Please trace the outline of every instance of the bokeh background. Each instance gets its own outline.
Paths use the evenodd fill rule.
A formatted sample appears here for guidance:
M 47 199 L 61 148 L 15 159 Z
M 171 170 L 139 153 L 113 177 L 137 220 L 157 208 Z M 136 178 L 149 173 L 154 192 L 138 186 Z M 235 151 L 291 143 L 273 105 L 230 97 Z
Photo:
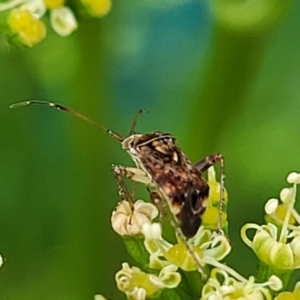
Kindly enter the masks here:
M 112 11 L 105 18 L 80 20 L 79 29 L 71 37 L 62 38 L 51 32 L 43 42 L 31 49 L 8 48 L 2 43 L 0 57 L 0 121 L 1 125 L 0 134 L 0 251 L 6 261 L 0 270 L 0 299 L 60 300 L 93 299 L 94 294 L 101 293 L 112 299 L 125 299 L 115 288 L 114 274 L 128 258 L 121 240 L 110 228 L 110 215 L 119 200 L 115 183 L 109 167 L 114 163 L 127 165 L 132 163 L 120 146 L 107 135 L 96 128 L 73 117 L 44 107 L 30 107 L 14 110 L 7 108 L 10 104 L 29 99 L 37 99 L 59 102 L 77 110 L 123 135 L 127 135 L 135 113 L 141 108 L 148 110 L 140 119 L 137 126 L 137 132 L 165 131 L 173 133 L 188 156 L 195 162 L 212 153 L 221 152 L 226 158 L 226 187 L 229 192 L 229 227 L 233 250 L 227 262 L 246 276 L 256 272 L 256 257 L 240 240 L 240 227 L 247 222 L 263 223 L 263 207 L 267 199 L 278 196 L 281 189 L 286 186 L 286 175 L 292 171 L 300 171 L 300 3 L 287 1 L 250 1 L 246 9 L 229 1 L 139 1 L 113 1 Z

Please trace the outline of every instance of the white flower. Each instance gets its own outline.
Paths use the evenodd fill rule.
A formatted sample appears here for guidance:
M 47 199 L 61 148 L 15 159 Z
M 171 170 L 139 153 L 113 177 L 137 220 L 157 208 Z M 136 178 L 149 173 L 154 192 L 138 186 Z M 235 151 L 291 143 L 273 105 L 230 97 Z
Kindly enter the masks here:
M 152 220 L 158 215 L 158 211 L 156 207 L 151 203 L 147 203 L 141 200 L 137 200 L 136 202 L 132 203 L 127 201 L 123 201 L 119 203 L 116 209 L 112 214 L 111 221 L 113 229 L 121 236 L 133 236 L 138 235 L 142 233 L 142 228 L 143 224 L 151 224 Z
M 237 299 L 250 300 L 271 300 L 272 296 L 270 292 L 266 287 L 268 287 L 276 291 L 280 290 L 282 287 L 282 283 L 279 278 L 275 276 L 271 276 L 268 282 L 262 283 L 254 283 L 254 277 L 250 277 L 248 280 L 239 276 L 238 280 L 230 276 L 223 270 L 216 268 L 211 271 L 211 276 L 208 281 L 204 286 L 202 290 L 202 296 L 200 300 L 213 300 L 211 299 L 220 300 L 233 300 Z
M 273 224 L 269 223 L 268 225 L 264 225 L 260 226 L 256 224 L 247 224 L 242 227 L 241 231 L 241 235 L 244 242 L 250 247 L 251 247 L 260 260 L 269 265 L 281 270 L 291 270 L 300 268 L 300 232 L 295 231 L 290 232 L 287 230 L 281 232 L 282 239 L 278 238 L 278 231 L 277 227 Z M 246 233 L 248 229 L 255 229 L 256 231 L 252 242 L 248 237 Z
M 116 273 L 115 277 L 117 284 L 118 289 L 126 293 L 128 299 L 135 300 L 144 300 L 149 297 L 154 297 L 158 296 L 161 291 L 165 288 L 173 288 L 177 287 L 181 280 L 181 275 L 177 272 L 177 267 L 174 265 L 170 265 L 163 268 L 157 276 L 153 274 L 143 272 L 139 268 L 135 267 L 130 268 L 128 263 L 122 263 L 122 270 Z
M 58 34 L 64 37 L 70 35 L 73 31 L 77 29 L 77 22 L 73 13 L 72 10 L 67 7 L 64 6 L 50 10 L 50 20 L 53 28 L 56 32 Z
M 230 251 L 231 247 L 227 239 L 224 235 L 217 235 L 215 238 L 210 231 L 205 229 L 201 226 L 196 236 L 186 242 L 186 245 L 179 237 L 177 244 L 173 245 L 164 240 L 161 235 L 161 229 L 159 225 L 155 223 L 153 224 L 147 224 L 143 225 L 142 231 L 145 237 L 144 244 L 147 250 L 150 254 L 150 260 L 149 265 L 150 267 L 159 269 L 169 264 L 174 264 L 184 270 L 188 271 L 199 270 L 199 265 L 203 266 L 206 264 L 215 265 L 216 262 L 223 259 Z
M 266 219 L 270 222 L 267 225 L 245 224 L 241 230 L 241 234 L 242 238 L 247 245 L 252 248 L 261 261 L 268 265 L 281 270 L 291 270 L 300 268 L 300 217 L 294 206 L 296 200 L 297 186 L 300 182 L 300 173 L 293 172 L 287 176 L 287 182 L 293 184 L 293 186 L 289 188 L 285 188 L 281 190 L 280 195 L 281 204 L 279 204 L 279 200 L 273 198 L 268 201 L 265 208 L 267 215 Z M 250 228 L 256 231 L 252 240 L 248 239 L 247 232 Z

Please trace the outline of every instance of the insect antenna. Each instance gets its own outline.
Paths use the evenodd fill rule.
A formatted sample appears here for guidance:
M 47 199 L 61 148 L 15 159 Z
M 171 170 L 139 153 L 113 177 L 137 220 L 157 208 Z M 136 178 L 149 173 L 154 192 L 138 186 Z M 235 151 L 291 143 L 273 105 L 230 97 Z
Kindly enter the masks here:
M 18 108 L 30 105 L 42 105 L 54 108 L 55 109 L 68 113 L 78 118 L 95 126 L 106 132 L 119 142 L 121 142 L 125 139 L 122 136 L 106 128 L 106 127 L 99 123 L 74 110 L 60 104 L 51 102 L 36 100 L 29 100 L 31 101 L 26 101 L 10 105 L 9 108 Z
M 143 111 L 141 108 L 136 114 L 132 123 L 131 128 L 130 126 L 130 131 L 129 135 L 131 135 L 135 134 L 135 131 L 134 131 L 139 118 L 143 112 Z

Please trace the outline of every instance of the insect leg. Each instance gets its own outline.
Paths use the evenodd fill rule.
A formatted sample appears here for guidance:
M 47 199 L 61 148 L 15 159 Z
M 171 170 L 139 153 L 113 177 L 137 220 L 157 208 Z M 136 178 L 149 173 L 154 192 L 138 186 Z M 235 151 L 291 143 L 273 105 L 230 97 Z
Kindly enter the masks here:
M 136 168 L 130 167 L 126 167 L 119 165 L 112 165 L 112 172 L 117 176 L 125 177 L 133 180 L 134 181 L 142 183 L 146 185 L 147 186 L 153 185 L 152 181 L 151 180 L 143 170 Z
M 206 171 L 208 168 L 212 166 L 218 162 L 220 162 L 221 166 L 222 170 L 223 168 L 223 174 L 224 172 L 224 159 L 223 155 L 219 154 L 214 154 L 206 157 L 206 158 L 195 164 L 196 168 L 202 173 Z
M 196 168 L 202 173 L 207 170 L 207 169 L 219 161 L 221 169 L 220 176 L 220 199 L 219 210 L 218 221 L 217 230 L 218 232 L 222 232 L 221 228 L 222 226 L 222 217 L 224 202 L 225 202 L 224 197 L 224 188 L 225 190 L 224 183 L 225 179 L 224 166 L 224 158 L 222 154 L 213 154 L 215 155 L 210 155 L 206 157 L 206 158 L 195 164 Z
M 163 200 L 161 194 L 159 194 L 159 192 L 155 190 L 156 191 L 151 191 L 148 186 L 147 189 L 147 190 L 149 194 L 151 202 L 156 206 L 160 213 L 159 217 L 160 219 L 160 223 L 162 223 L 163 219 L 163 218 L 167 216 L 167 207 L 166 209 L 167 202 Z
M 134 208 L 133 197 L 129 192 L 126 185 L 125 184 L 121 175 L 117 173 L 114 169 L 114 166 L 112 166 L 112 169 L 111 169 L 113 173 L 117 184 L 118 192 L 120 196 L 122 203 L 125 201 L 126 201 L 129 203 L 131 211 L 133 214 Z M 131 223 L 131 218 L 130 216 L 129 223 L 130 225 Z
M 124 177 L 133 180 L 133 181 L 142 183 L 146 185 L 151 185 L 151 181 L 143 171 L 139 169 L 130 167 L 126 167 L 119 165 L 112 165 L 111 170 L 113 173 L 117 183 L 118 189 L 119 194 L 122 200 L 125 200 L 129 202 L 131 206 L 131 207 L 133 211 L 133 197 L 129 192 L 125 183 L 123 179 Z
M 188 243 L 180 228 L 178 226 L 172 217 L 174 216 L 172 215 L 170 216 L 167 212 L 166 208 L 164 204 L 166 203 L 165 199 L 162 198 L 161 194 L 157 191 L 153 190 L 150 194 L 151 201 L 156 205 L 158 204 L 158 208 L 161 212 L 167 219 L 170 223 L 171 225 L 174 229 L 177 235 L 180 240 L 184 245 L 196 264 L 199 272 L 201 274 L 204 279 L 205 275 L 202 267 L 198 257 L 195 254 L 191 247 Z

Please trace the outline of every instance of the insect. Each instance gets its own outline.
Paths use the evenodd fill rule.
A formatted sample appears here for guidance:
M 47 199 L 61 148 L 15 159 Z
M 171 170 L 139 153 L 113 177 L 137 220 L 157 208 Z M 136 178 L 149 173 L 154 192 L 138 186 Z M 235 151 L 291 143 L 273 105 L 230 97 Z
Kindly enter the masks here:
M 209 193 L 209 187 L 202 175 L 208 168 L 218 162 L 220 162 L 221 168 L 221 181 L 218 226 L 217 231 L 221 231 L 222 211 L 224 200 L 224 157 L 220 154 L 211 155 L 200 161 L 199 163 L 193 164 L 181 150 L 177 145 L 175 137 L 168 133 L 158 132 L 160 131 L 144 134 L 138 134 L 134 132 L 137 121 L 142 111 L 138 112 L 131 126 L 129 136 L 125 138 L 102 125 L 90 119 L 78 112 L 56 103 L 33 100 L 10 105 L 10 108 L 16 108 L 34 104 L 48 106 L 71 114 L 98 127 L 102 130 L 106 132 L 114 139 L 121 144 L 123 149 L 130 155 L 136 166 L 137 167 L 126 167 L 119 165 L 113 165 L 112 170 L 116 177 L 118 183 L 122 182 L 122 178 L 126 177 L 146 185 L 149 189 L 151 198 L 155 201 L 159 201 L 165 199 L 168 204 L 170 210 L 175 217 L 178 223 L 182 233 L 187 238 L 191 238 L 196 234 L 201 224 L 201 219 L 206 207 L 206 203 Z

